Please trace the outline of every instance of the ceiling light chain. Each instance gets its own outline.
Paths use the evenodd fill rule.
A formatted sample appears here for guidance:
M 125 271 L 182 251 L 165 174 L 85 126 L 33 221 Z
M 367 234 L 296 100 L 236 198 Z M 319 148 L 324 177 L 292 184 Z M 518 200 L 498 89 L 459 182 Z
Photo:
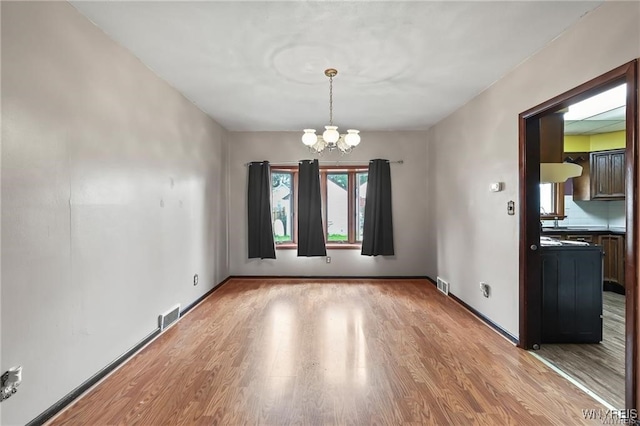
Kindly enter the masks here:
M 333 125 L 333 114 L 332 110 L 333 106 L 333 88 L 332 90 L 333 82 L 333 78 L 334 74 L 329 74 L 329 80 L 330 84 L 329 89 L 329 107 L 330 125 Z
M 304 129 L 304 133 L 302 137 L 302 142 L 309 147 L 310 151 L 318 154 L 322 153 L 325 149 L 332 151 L 337 148 L 342 154 L 349 153 L 360 143 L 360 139 L 359 131 L 354 129 L 347 130 L 347 134 L 339 134 L 337 127 L 333 125 L 333 79 L 338 73 L 337 69 L 329 68 L 324 73 L 329 79 L 329 125 L 325 126 L 325 130 L 321 136 L 317 135 L 315 129 Z

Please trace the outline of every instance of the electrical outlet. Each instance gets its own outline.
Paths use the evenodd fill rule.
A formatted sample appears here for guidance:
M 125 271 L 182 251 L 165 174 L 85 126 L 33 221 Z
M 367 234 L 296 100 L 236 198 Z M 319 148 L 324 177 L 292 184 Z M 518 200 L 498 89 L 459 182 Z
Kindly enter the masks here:
M 490 296 L 490 287 L 487 283 L 481 282 L 480 283 L 480 288 L 482 292 L 484 297 L 487 298 Z
M 0 378 L 0 401 L 4 401 L 6 399 L 10 397 L 17 392 L 17 388 L 20 384 L 22 380 L 22 366 L 17 366 L 9 369 L 8 371 L 4 372 Z
M 331 258 L 330 256 L 326 256 L 326 262 L 327 264 L 331 263 Z
M 193 285 L 196 286 L 198 285 L 198 274 L 195 274 L 193 278 Z

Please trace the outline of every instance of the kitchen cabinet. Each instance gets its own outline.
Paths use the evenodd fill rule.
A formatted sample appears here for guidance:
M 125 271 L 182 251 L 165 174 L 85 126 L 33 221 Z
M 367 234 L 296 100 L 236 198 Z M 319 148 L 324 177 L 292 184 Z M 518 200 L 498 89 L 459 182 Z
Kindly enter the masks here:
M 604 286 L 606 290 L 624 294 L 625 278 L 625 237 L 624 233 L 606 230 L 597 230 L 587 231 L 583 233 L 567 230 L 556 230 L 552 228 L 547 228 L 541 235 L 563 240 L 583 241 L 601 246 L 604 252 L 603 271 Z
M 602 248 L 597 245 L 583 246 L 563 245 L 561 246 L 542 246 L 540 250 L 541 260 L 542 294 L 542 343 L 599 343 L 602 339 L 602 265 L 603 259 Z
M 583 174 L 579 177 L 573 178 L 573 198 L 580 201 L 591 200 L 620 200 L 625 198 L 625 149 L 618 149 L 614 150 L 600 151 L 590 152 L 588 165 L 583 162 L 578 164 L 583 165 Z
M 574 241 L 579 241 L 593 243 L 594 241 L 594 237 L 593 235 L 573 234 L 568 234 L 564 236 L 564 239 Z
M 625 149 L 619 149 L 617 150 L 593 152 L 590 154 L 591 176 L 591 199 L 604 199 L 608 200 L 615 199 L 624 199 L 625 193 Z
M 624 256 L 625 252 L 625 243 L 624 236 L 620 235 L 601 235 L 597 237 L 596 243 L 602 246 L 604 252 L 603 279 L 608 282 L 618 284 L 624 288 L 625 268 Z

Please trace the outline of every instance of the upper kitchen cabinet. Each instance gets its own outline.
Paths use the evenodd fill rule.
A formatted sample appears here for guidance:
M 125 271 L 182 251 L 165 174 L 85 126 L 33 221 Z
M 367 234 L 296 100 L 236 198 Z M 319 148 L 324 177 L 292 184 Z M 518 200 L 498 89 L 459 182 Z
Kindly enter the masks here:
M 625 195 L 625 149 L 617 149 L 617 150 L 594 152 L 590 154 L 591 171 L 592 175 L 591 184 L 592 199 L 624 199 Z
M 574 179 L 574 192 L 573 196 L 574 200 L 621 200 L 625 198 L 625 149 L 617 149 L 613 150 L 591 152 L 589 155 L 589 163 L 588 168 L 583 166 L 583 175 Z

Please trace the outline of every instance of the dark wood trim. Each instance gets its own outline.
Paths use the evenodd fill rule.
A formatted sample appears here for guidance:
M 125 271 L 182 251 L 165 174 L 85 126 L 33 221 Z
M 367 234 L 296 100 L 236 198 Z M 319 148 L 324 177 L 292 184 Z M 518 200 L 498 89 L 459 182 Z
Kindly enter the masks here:
M 133 347 L 106 366 L 77 387 L 27 424 L 27 426 L 38 426 L 42 425 L 72 403 L 79 397 L 123 363 L 127 361 L 139 351 L 162 333 L 159 328 L 148 335 Z M 190 310 L 209 296 L 223 285 L 229 281 L 231 277 L 227 278 L 199 298 L 180 312 L 180 317 L 184 316 Z
M 298 170 L 297 166 L 289 166 L 277 167 L 271 166 L 270 169 L 271 174 L 276 173 L 289 173 L 291 176 L 291 189 L 290 198 L 292 214 L 290 219 L 291 221 L 291 241 L 280 243 L 281 244 L 276 243 L 276 249 L 280 244 L 284 246 L 291 244 L 293 248 L 297 248 L 297 236 L 296 203 L 297 201 L 295 197 L 297 190 L 297 183 L 298 185 L 297 177 L 298 175 L 297 170 Z
M 626 80 L 627 72 L 634 67 L 635 60 L 618 67 L 604 74 L 582 84 L 566 92 L 536 106 L 520 114 L 522 118 L 527 119 L 534 118 L 538 119 L 542 116 L 552 113 L 593 96 L 598 93 L 614 87 L 618 85 Z
M 639 246 L 640 236 L 638 199 L 640 199 L 638 157 L 640 146 L 638 130 L 640 125 L 638 115 L 640 108 L 640 97 L 638 93 L 640 89 L 640 74 L 638 68 L 638 60 L 634 60 L 629 66 L 626 72 L 627 92 L 625 173 L 625 196 L 626 216 L 625 285 L 626 324 L 625 343 L 626 352 L 625 363 L 625 400 L 626 408 L 637 410 L 640 406 L 640 393 L 638 392 L 640 356 L 638 345 L 638 322 L 640 318 L 638 314 L 638 309 L 640 305 L 638 285 L 638 264 L 640 257 Z
M 520 301 L 519 318 L 519 348 L 530 349 L 540 344 L 542 333 L 542 319 L 540 271 L 540 260 L 537 248 L 540 238 L 539 211 L 537 207 L 539 203 L 540 159 L 540 132 L 538 119 L 527 119 L 521 114 L 519 118 L 519 146 L 520 222 L 520 234 L 519 257 L 520 264 L 519 297 Z M 525 144 L 527 140 L 532 142 Z
M 308 275 L 231 275 L 230 279 L 305 279 L 311 279 L 315 280 L 332 279 L 348 280 L 352 279 L 354 280 L 365 279 L 369 280 L 373 279 L 388 280 L 392 279 L 395 280 L 425 280 L 433 282 L 429 277 L 425 276 L 347 276 L 341 275 L 339 276 L 335 275 L 328 276 Z
M 322 204 L 323 232 L 325 239 L 327 249 L 361 249 L 361 242 L 356 241 L 356 207 L 355 190 L 357 183 L 357 173 L 368 172 L 368 166 L 358 165 L 331 166 L 327 165 L 320 165 L 320 180 Z M 344 243 L 328 242 L 328 212 L 327 208 L 328 192 L 328 173 L 346 173 L 348 177 L 348 242 Z M 280 244 L 276 244 L 276 249 L 288 250 L 297 249 L 298 223 L 297 216 L 297 201 L 296 197 L 298 184 L 299 170 L 298 165 L 271 165 L 271 172 L 288 172 L 292 174 L 292 195 L 291 193 L 293 230 L 292 242 L 285 242 Z
M 357 175 L 357 171 L 347 173 L 348 179 L 348 186 L 347 190 L 348 202 L 347 210 L 348 214 L 348 242 L 352 243 L 355 242 L 356 235 L 356 231 L 355 229 L 357 221 L 356 220 L 356 195 Z
M 292 244 L 295 244 L 297 250 L 298 234 L 298 215 L 297 206 L 298 204 L 297 195 L 299 183 L 299 173 L 295 171 L 292 176 L 292 180 L 291 199 L 291 203 L 292 215 L 291 219 L 293 223 L 292 228 L 293 235 L 292 236 Z
M 214 292 L 216 291 L 229 281 L 232 278 L 229 276 L 217 285 L 208 291 L 196 300 L 183 309 L 180 313 L 180 317 L 182 317 L 188 313 L 192 309 L 208 297 Z
M 465 302 L 450 292 L 449 296 L 455 301 L 470 312 L 496 331 L 515 344 L 518 345 L 519 341 L 517 337 L 513 335 L 469 305 Z M 432 284 L 437 287 L 437 282 L 430 277 L 425 278 Z
M 640 305 L 638 287 L 638 263 L 640 259 L 638 249 L 640 237 L 638 223 L 638 200 L 640 196 L 638 185 L 638 112 L 640 108 L 638 93 L 640 85 L 637 60 L 633 60 L 566 92 L 536 106 L 520 114 L 519 119 L 519 178 L 521 210 L 520 215 L 520 242 L 519 246 L 520 262 L 520 347 L 529 348 L 535 344 L 540 319 L 536 313 L 540 295 L 539 290 L 539 267 L 535 268 L 535 260 L 539 255 L 528 248 L 533 244 L 538 244 L 534 229 L 537 225 L 538 219 L 534 220 L 536 200 L 532 182 L 534 177 L 539 177 L 539 151 L 539 137 L 533 129 L 540 117 L 553 113 L 608 89 L 612 88 L 623 82 L 627 82 L 626 163 L 626 186 L 627 240 L 625 253 L 626 325 L 626 409 L 634 409 L 640 406 L 638 390 L 639 375 L 638 364 L 640 362 L 638 348 L 638 306 Z
M 513 343 L 517 345 L 520 343 L 517 337 L 513 335 L 503 328 L 478 311 L 450 292 L 449 297 L 459 304 L 490 327 L 509 340 Z
M 331 242 L 326 244 L 326 250 L 361 250 L 362 244 L 361 242 L 353 243 L 349 243 Z M 281 243 L 276 245 L 276 250 L 293 250 L 297 249 L 297 243 Z
M 328 174 L 326 170 L 320 169 L 320 180 L 321 202 L 321 214 L 323 219 L 322 223 L 325 245 L 326 246 L 328 239 L 328 210 L 327 206 L 328 194 Z M 297 205 L 295 208 L 297 209 Z
M 297 249 L 297 243 L 285 242 L 287 243 L 276 243 L 275 246 L 276 250 L 289 250 L 293 249 L 293 250 Z

